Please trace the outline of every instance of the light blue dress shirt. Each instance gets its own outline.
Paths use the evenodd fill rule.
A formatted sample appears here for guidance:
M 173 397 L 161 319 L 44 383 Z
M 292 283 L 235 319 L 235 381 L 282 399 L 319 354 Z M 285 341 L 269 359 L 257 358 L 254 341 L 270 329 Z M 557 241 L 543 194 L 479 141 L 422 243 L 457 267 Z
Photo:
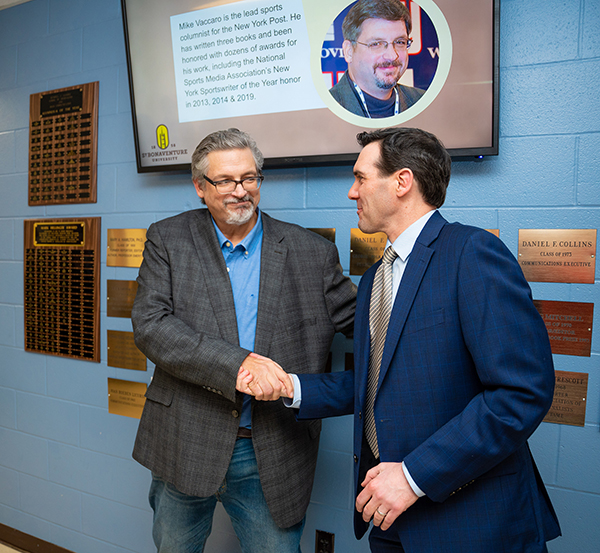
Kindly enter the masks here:
M 234 247 L 212 219 L 227 268 L 233 294 L 237 323 L 239 342 L 239 346 L 250 351 L 254 351 L 259 293 L 263 227 L 260 211 L 257 210 L 258 216 L 256 224 L 244 239 Z M 251 402 L 250 397 L 245 395 L 240 422 L 240 426 L 251 428 Z

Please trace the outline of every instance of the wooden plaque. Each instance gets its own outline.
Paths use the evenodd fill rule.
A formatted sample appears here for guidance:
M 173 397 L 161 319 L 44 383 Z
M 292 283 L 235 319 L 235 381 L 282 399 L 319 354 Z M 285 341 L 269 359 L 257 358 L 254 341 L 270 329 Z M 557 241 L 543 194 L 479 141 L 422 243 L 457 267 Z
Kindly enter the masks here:
M 527 280 L 533 282 L 594 283 L 595 275 L 596 237 L 597 231 L 593 229 L 520 229 L 519 236 L 518 261 Z
M 133 332 L 129 332 L 108 330 L 107 332 L 108 354 L 107 365 L 113 367 L 143 371 L 147 371 L 147 365 L 146 356 L 135 346 Z
M 137 281 L 113 280 L 107 280 L 107 316 L 114 317 L 131 318 L 131 313 L 138 286 Z
M 25 350 L 40 353 L 69 357 L 100 362 L 99 331 L 100 306 L 99 301 L 100 244 L 100 217 L 90 218 L 33 220 L 24 220 L 24 294 Z
M 28 201 L 30 206 L 37 205 L 94 203 L 97 199 L 97 135 L 99 82 L 84 84 L 30 95 L 30 112 L 29 169 L 29 186 Z
M 355 228 L 351 230 L 350 270 L 350 275 L 363 275 L 366 271 L 369 268 L 383 256 L 387 239 L 385 233 L 381 232 L 371 234 L 367 234 Z
M 585 423 L 585 417 L 588 381 L 588 374 L 563 371 L 555 371 L 555 387 L 553 403 L 549 411 L 543 421 L 547 422 L 584 427 Z
M 590 357 L 592 336 L 594 303 L 588 303 L 536 300 L 535 300 L 534 304 L 545 322 L 549 337 L 553 354 L 573 355 Z
M 148 386 L 144 383 L 134 382 L 110 378 L 108 378 L 108 413 L 140 419 L 145 403 L 145 394 Z

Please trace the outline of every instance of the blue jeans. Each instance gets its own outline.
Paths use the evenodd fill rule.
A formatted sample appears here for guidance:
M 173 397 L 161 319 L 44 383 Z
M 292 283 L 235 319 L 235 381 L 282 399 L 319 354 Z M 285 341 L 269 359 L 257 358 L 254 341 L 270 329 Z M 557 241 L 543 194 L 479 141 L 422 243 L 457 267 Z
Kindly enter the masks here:
M 259 477 L 256 459 L 251 439 L 237 439 L 232 458 L 224 481 L 216 494 L 205 498 L 190 496 L 181 493 L 171 484 L 154 475 L 149 496 L 150 504 L 154 512 L 153 535 L 158 553 L 202 553 L 211 530 L 214 511 L 217 501 L 221 501 L 232 522 L 233 527 L 240 542 L 243 553 L 301 553 L 300 542 L 305 520 L 289 528 L 280 529 L 273 520 L 265 500 Z

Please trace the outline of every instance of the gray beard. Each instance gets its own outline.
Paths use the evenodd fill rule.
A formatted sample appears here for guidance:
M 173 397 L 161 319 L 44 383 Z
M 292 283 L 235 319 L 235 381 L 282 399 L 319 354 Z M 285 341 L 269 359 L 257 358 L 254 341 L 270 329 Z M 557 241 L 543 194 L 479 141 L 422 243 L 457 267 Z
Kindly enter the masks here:
M 250 221 L 255 211 L 254 199 L 250 196 L 243 198 L 243 201 L 250 201 L 252 205 L 246 208 L 240 209 L 236 209 L 231 212 L 228 211 L 229 216 L 226 221 L 227 224 L 234 225 L 243 225 Z M 235 204 L 239 202 L 233 201 L 228 201 L 227 205 Z

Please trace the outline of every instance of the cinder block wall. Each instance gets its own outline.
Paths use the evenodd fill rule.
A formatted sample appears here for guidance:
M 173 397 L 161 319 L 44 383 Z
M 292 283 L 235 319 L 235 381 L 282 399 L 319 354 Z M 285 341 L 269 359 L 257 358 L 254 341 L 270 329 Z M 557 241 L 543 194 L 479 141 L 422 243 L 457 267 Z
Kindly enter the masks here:
M 106 330 L 131 330 L 130 320 L 106 317 L 106 280 L 111 279 L 134 280 L 136 269 L 106 267 L 106 228 L 144 228 L 154 221 L 200 205 L 187 175 L 137 175 L 135 165 L 123 35 L 119 0 L 33 0 L 0 12 L 0 523 L 79 553 L 147 553 L 154 550 L 151 538 L 151 514 L 146 498 L 150 475 L 129 457 L 138 421 L 107 413 L 107 377 L 148 383 L 153 373 L 111 368 L 106 365 Z M 500 236 L 516 256 L 519 228 L 598 228 L 600 156 L 600 2 L 596 0 L 503 0 L 501 8 L 501 51 L 500 156 L 482 162 L 456 162 L 444 214 L 448 219 L 500 230 Z M 23 219 L 60 216 L 102 216 L 101 319 L 102 361 L 98 364 L 24 352 L 23 326 Z M 27 207 L 29 95 L 36 92 L 100 80 L 98 202 L 92 205 Z M 591 357 L 555 356 L 556 369 L 590 374 L 585 428 L 544 423 L 531 439 L 532 448 L 559 515 L 565 536 L 550 544 L 552 553 L 596 551 L 600 542 L 600 384 L 598 311 L 597 307 Z M 335 227 L 342 263 L 349 268 L 350 229 L 356 226 L 355 206 L 345 198 L 352 181 L 351 167 L 268 170 L 260 206 L 273 216 L 309 227 Z M 355 542 L 351 528 L 352 497 L 351 418 L 325 421 L 317 476 L 303 541 L 303 551 L 313 552 L 315 528 L 335 533 L 336 552 L 351 553 L 368 552 L 366 540 Z M 599 284 L 531 284 L 536 299 L 599 303 Z M 218 510 L 208 552 L 231 553 L 240 551 L 225 515 Z M 342 370 L 344 354 L 353 347 L 346 339 L 336 338 L 333 354 L 334 370 Z

